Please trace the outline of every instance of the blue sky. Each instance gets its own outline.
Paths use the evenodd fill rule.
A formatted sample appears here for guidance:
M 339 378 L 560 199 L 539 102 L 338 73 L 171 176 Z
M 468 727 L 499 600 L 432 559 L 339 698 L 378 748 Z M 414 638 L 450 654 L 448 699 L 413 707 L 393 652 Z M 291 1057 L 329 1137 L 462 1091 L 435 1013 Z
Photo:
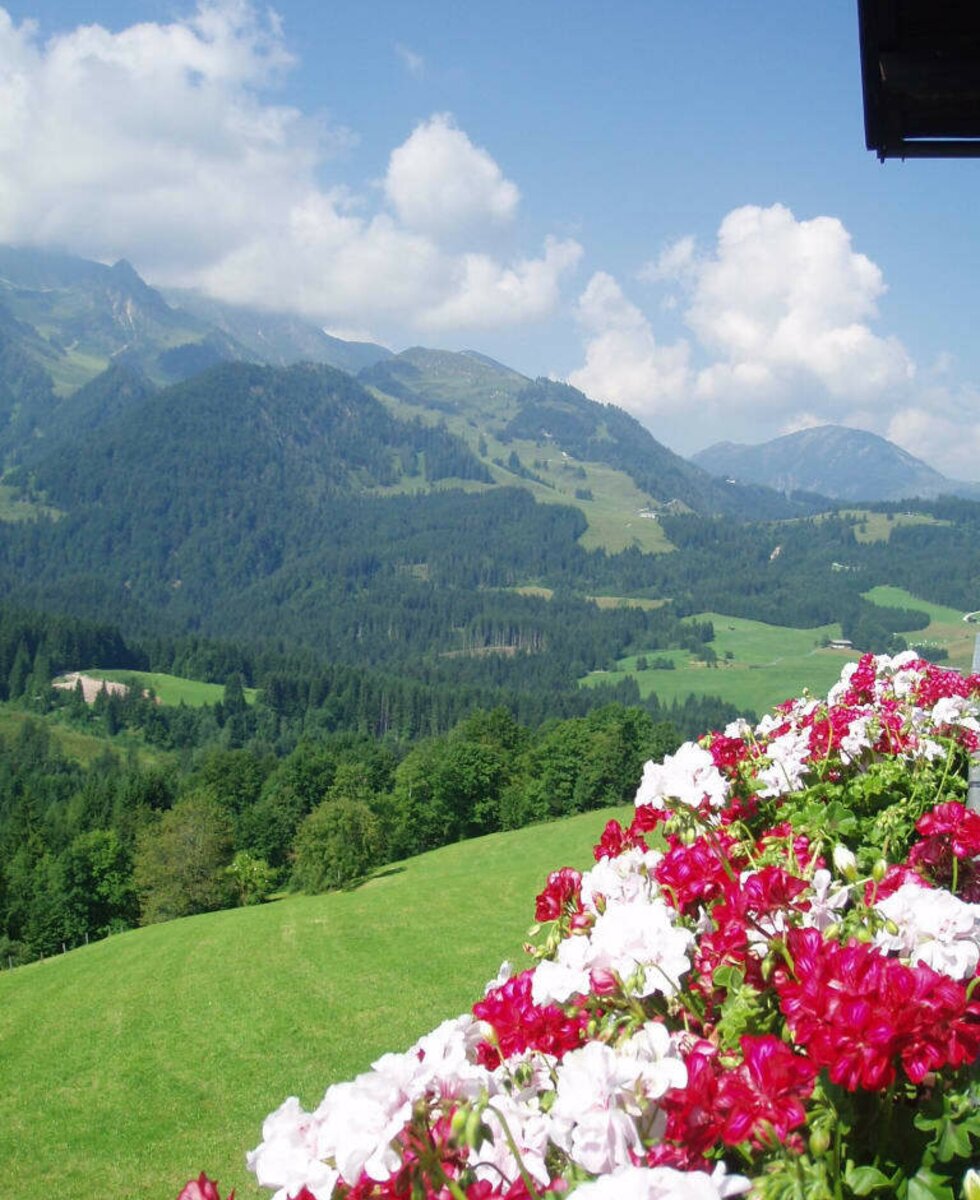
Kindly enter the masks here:
M 633 412 L 665 443 L 685 454 L 721 438 L 750 442 L 828 420 L 881 432 L 956 478 L 980 478 L 980 355 L 973 329 L 978 273 L 977 162 L 879 162 L 864 147 L 855 5 L 663 0 L 508 0 L 462 5 L 441 0 L 253 6 L 243 1 L 9 0 L 0 10 L 0 241 L 56 246 L 108 261 L 125 255 L 152 282 L 200 287 L 227 299 L 298 311 L 340 334 L 375 338 L 397 350 L 413 344 L 479 349 L 531 375 L 552 374 Z

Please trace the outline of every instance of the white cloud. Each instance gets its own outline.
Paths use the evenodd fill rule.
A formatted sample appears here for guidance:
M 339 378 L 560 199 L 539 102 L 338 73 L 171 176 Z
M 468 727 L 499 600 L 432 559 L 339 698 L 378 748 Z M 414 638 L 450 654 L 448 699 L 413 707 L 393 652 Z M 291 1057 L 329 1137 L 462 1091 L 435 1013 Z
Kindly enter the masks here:
M 700 382 L 700 393 L 709 397 L 729 388 L 767 393 L 816 384 L 831 397 L 850 403 L 858 396 L 880 396 L 887 388 L 905 386 L 913 372 L 911 361 L 897 339 L 878 337 L 866 323 L 877 315 L 877 300 L 884 290 L 883 274 L 867 257 L 852 250 L 849 235 L 839 220 L 825 216 L 799 222 L 786 207 L 775 205 L 767 209 L 751 206 L 729 212 L 720 226 L 714 254 L 701 260 L 695 271 L 692 297 L 685 319 L 706 351 L 719 356 Z
M 498 165 L 485 150 L 474 145 L 448 114 L 438 114 L 417 126 L 407 141 L 392 153 L 384 183 L 385 193 L 402 223 L 409 228 L 438 236 L 468 231 L 486 222 L 498 224 L 509 221 L 515 214 L 519 200 L 518 187 L 504 177 Z
M 973 388 L 965 388 L 954 394 L 939 388 L 915 399 L 920 402 L 902 408 L 892 415 L 883 431 L 884 435 L 952 479 L 980 482 L 980 392 Z
M 680 281 L 689 279 L 696 270 L 696 243 L 693 236 L 687 235 L 666 247 L 656 259 L 647 262 L 637 271 L 637 278 L 645 282 Z
M 849 233 L 838 219 L 824 216 L 799 221 L 785 206 L 746 206 L 724 217 L 712 248 L 700 250 L 691 236 L 680 239 L 639 270 L 638 277 L 646 283 L 671 284 L 685 298 L 679 307 L 691 338 L 664 347 L 657 342 L 651 322 L 609 276 L 595 276 L 579 302 L 586 335 L 584 365 L 569 378 L 595 397 L 620 403 L 646 422 L 659 437 L 683 452 L 691 452 L 717 440 L 760 441 L 813 424 L 842 423 L 887 435 L 895 408 L 935 414 L 937 432 L 946 421 L 965 430 L 970 443 L 969 408 L 951 409 L 937 388 L 931 400 L 909 354 L 896 338 L 876 333 L 877 303 L 886 288 L 881 271 L 869 258 L 853 249 Z M 950 453 L 939 433 L 929 441 L 934 463 L 950 462 Z M 912 437 L 913 421 L 909 415 L 895 429 L 908 430 L 904 444 Z M 924 440 L 927 422 L 918 422 L 915 437 Z
M 498 326 L 546 316 L 558 304 L 561 278 L 578 263 L 582 254 L 582 247 L 573 240 L 558 240 L 549 236 L 546 240 L 543 257 L 520 261 L 509 267 L 501 265 L 488 256 L 472 253 L 464 255 L 458 265 L 454 289 L 450 297 L 424 314 L 423 324 L 431 328 Z
M 683 409 L 691 383 L 688 345 L 683 340 L 668 346 L 659 345 L 645 316 L 624 294 L 615 279 L 606 273 L 595 273 L 579 299 L 577 315 L 588 336 L 585 365 L 568 376 L 569 383 L 596 399 L 617 404 L 652 425 L 659 416 Z
M 538 254 L 517 253 L 511 263 L 486 256 L 483 228 L 508 223 L 518 207 L 519 193 L 487 151 L 474 145 L 446 114 L 422 122 L 390 156 L 383 189 L 344 187 L 337 158 L 355 139 L 350 132 L 268 99 L 269 90 L 292 64 L 277 17 L 261 14 L 246 0 L 202 0 L 192 15 L 166 23 L 143 23 L 114 33 L 94 24 L 42 41 L 35 23 L 15 24 L 0 7 L 0 242 L 61 246 L 104 261 L 125 255 L 153 282 L 201 286 L 222 298 L 301 312 L 325 324 L 369 328 L 396 339 L 407 329 L 491 326 L 541 318 L 557 303 L 560 279 L 580 253 L 571 243 L 548 242 Z

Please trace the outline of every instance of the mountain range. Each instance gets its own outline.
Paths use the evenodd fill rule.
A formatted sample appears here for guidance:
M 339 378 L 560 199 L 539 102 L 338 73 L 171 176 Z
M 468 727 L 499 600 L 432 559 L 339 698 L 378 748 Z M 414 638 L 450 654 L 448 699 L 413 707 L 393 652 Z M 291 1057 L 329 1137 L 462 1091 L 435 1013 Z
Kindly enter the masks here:
M 461 439 L 484 464 L 483 484 L 520 486 L 539 498 L 578 505 L 589 518 L 588 504 L 612 504 L 624 508 L 622 546 L 633 540 L 624 529 L 639 512 L 655 513 L 663 504 L 690 511 L 758 517 L 797 516 L 813 507 L 764 488 L 726 484 L 665 448 L 640 424 L 619 409 L 594 402 L 575 389 L 545 380 L 534 381 L 474 351 L 458 353 L 414 348 L 397 355 L 376 344 L 345 342 L 296 317 L 232 306 L 188 292 L 161 293 L 144 282 L 125 260 L 110 266 L 47 251 L 0 247 L 0 447 L 6 467 L 37 462 L 61 442 L 74 445 L 81 432 L 95 433 L 146 401 L 152 391 L 183 382 L 220 363 L 239 362 L 282 368 L 301 362 L 328 365 L 351 375 L 396 418 L 444 425 L 449 436 Z M 437 480 L 419 478 L 415 490 Z
M 980 500 L 980 484 L 952 480 L 893 443 L 870 432 L 831 424 L 793 432 L 757 446 L 721 441 L 694 455 L 691 461 L 720 478 L 764 485 L 784 492 L 811 491 L 839 500 L 892 501 L 914 497 L 931 498 L 946 494 Z
M 955 512 L 930 519 L 922 546 L 905 545 L 916 530 L 896 529 L 893 549 L 857 548 L 851 518 L 826 519 L 834 504 L 823 495 L 719 478 L 670 451 L 629 414 L 553 379 L 532 379 L 478 352 L 411 348 L 395 355 L 384 347 L 335 339 L 303 320 L 150 288 L 126 262 L 108 266 L 62 255 L 6 248 L 0 256 L 0 601 L 111 623 L 130 635 L 222 637 L 321 654 L 328 661 L 432 677 L 564 687 L 617 656 L 640 635 L 648 648 L 678 643 L 681 616 L 711 609 L 791 625 L 860 618 L 860 591 L 876 580 L 918 586 L 947 542 L 963 568 L 947 589 L 957 602 L 970 591 L 972 517 Z M 596 609 L 593 596 L 642 598 L 649 607 Z

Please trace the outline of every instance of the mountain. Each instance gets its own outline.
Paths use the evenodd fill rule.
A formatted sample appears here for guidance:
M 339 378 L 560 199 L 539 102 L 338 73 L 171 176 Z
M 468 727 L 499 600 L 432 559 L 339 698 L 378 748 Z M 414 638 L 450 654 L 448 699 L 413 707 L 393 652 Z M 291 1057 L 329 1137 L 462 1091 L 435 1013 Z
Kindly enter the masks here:
M 820 507 L 807 499 L 791 499 L 765 487 L 724 484 L 669 450 L 635 419 L 617 407 L 596 402 L 569 385 L 546 379 L 532 380 L 476 352 L 451 353 L 415 347 L 361 371 L 358 378 L 382 399 L 398 401 L 406 412 L 436 411 L 453 431 L 470 441 L 496 470 L 498 481 L 538 485 L 538 499 L 548 499 L 541 489 L 551 489 L 553 499 L 577 505 L 588 517 L 591 503 L 602 498 L 598 489 L 623 491 L 609 476 L 609 470 L 626 479 L 637 497 L 631 515 L 654 516 L 659 510 L 724 514 L 759 519 L 799 516 Z
M 275 366 L 284 366 L 303 361 L 325 364 L 354 374 L 391 356 L 391 351 L 375 343 L 346 341 L 330 335 L 317 325 L 296 316 L 226 303 L 187 289 L 167 289 L 163 293 L 176 309 L 188 313 L 223 333 L 247 350 L 255 361 Z
M 621 410 L 594 402 L 576 390 L 549 380 L 532 380 L 476 351 L 452 352 L 415 347 L 396 355 L 376 344 L 346 342 L 297 317 L 227 304 L 185 290 L 163 293 L 147 284 L 127 261 L 108 266 L 64 254 L 28 248 L 0 247 L 0 460 L 8 467 L 40 461 L 52 447 L 110 423 L 151 389 L 190 379 L 223 362 L 250 362 L 282 367 L 301 361 L 325 364 L 353 374 L 396 418 L 443 426 L 484 463 L 482 482 L 523 488 L 539 502 L 571 504 L 589 520 L 591 544 L 615 550 L 634 545 L 646 550 L 666 549 L 665 540 L 650 522 L 660 510 L 728 514 L 744 518 L 778 518 L 804 514 L 814 507 L 763 488 L 722 483 L 665 448 L 651 433 Z M 435 476 L 416 479 L 416 488 L 433 486 Z
M 897 500 L 910 497 L 930 498 L 946 494 L 980 499 L 980 484 L 961 483 L 947 478 L 921 460 L 882 437 L 865 431 L 830 424 L 793 433 L 759 445 L 744 445 L 727 442 L 717 443 L 693 456 L 691 461 L 713 474 L 728 479 L 765 485 L 784 492 L 809 491 L 844 500 Z
M 173 382 L 223 360 L 250 358 L 246 349 L 222 331 L 188 313 L 171 308 L 160 293 L 146 283 L 125 259 L 110 266 L 51 251 L 0 246 L 0 304 L 19 324 L 24 352 L 48 373 L 57 392 L 69 394 L 113 363 L 126 363 L 160 383 Z

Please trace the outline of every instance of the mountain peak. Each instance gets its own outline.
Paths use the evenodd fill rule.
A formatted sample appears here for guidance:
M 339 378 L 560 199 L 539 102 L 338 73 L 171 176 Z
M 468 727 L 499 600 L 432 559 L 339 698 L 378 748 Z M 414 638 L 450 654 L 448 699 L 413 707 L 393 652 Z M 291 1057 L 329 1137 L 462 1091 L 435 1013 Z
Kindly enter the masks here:
M 694 455 L 691 461 L 716 475 L 769 486 L 785 492 L 798 491 L 816 492 L 841 500 L 896 500 L 914 496 L 931 497 L 956 491 L 958 485 L 904 449 L 871 431 L 830 424 L 800 430 L 758 445 L 744 445 L 721 441 Z

